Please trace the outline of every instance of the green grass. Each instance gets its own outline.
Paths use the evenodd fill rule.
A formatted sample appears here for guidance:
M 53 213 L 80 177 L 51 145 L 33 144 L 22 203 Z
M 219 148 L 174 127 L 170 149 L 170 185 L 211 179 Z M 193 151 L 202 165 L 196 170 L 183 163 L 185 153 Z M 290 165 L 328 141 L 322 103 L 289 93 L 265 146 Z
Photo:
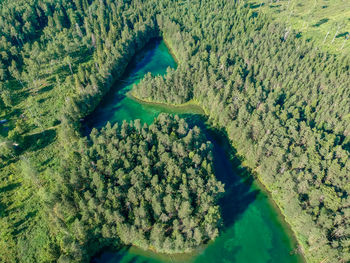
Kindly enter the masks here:
M 38 193 L 44 184 L 50 180 L 45 176 L 44 170 L 55 165 L 55 154 L 57 154 L 56 145 L 50 141 L 50 144 L 42 148 L 35 150 L 29 150 L 19 158 L 13 158 L 9 164 L 0 170 L 1 177 L 0 182 L 0 261 L 7 262 L 15 262 L 15 256 L 20 253 L 33 254 L 36 252 L 29 246 L 33 246 L 29 240 L 35 239 L 37 236 L 42 234 L 42 225 L 43 217 L 41 213 L 40 202 Z M 21 171 L 21 160 L 24 156 L 32 163 L 38 164 L 34 168 L 38 173 L 41 185 L 40 184 L 33 188 L 33 184 L 24 177 Z
M 47 224 L 44 220 L 46 216 L 43 211 L 40 200 L 40 192 L 43 187 L 51 182 L 49 176 L 45 171 L 49 168 L 56 169 L 58 152 L 57 135 L 58 119 L 66 98 L 73 94 L 73 88 L 63 84 L 65 79 L 71 73 L 68 66 L 57 59 L 53 63 L 49 62 L 41 64 L 35 83 L 25 83 L 24 87 L 16 80 L 11 80 L 6 88 L 10 89 L 13 106 L 0 112 L 0 120 L 4 119 L 9 120 L 4 124 L 0 124 L 0 137 L 6 137 L 11 130 L 16 126 L 16 121 L 23 118 L 29 128 L 22 134 L 23 140 L 18 147 L 16 155 L 2 163 L 0 158 L 0 262 L 16 262 L 16 257 L 27 258 L 27 262 L 36 262 L 38 255 L 43 255 L 51 248 L 47 247 L 50 243 Z M 21 164 L 24 157 L 33 165 L 40 182 L 37 186 L 23 176 Z M 92 58 L 91 54 L 83 48 L 71 54 L 74 64 L 73 70 L 76 72 L 79 64 L 90 63 Z M 56 84 L 59 77 L 61 84 Z
M 289 27 L 300 33 L 303 38 L 314 40 L 317 46 L 322 50 L 337 54 L 350 54 L 350 1 L 346 0 L 282 0 L 278 1 L 274 0 L 248 0 L 248 2 L 251 6 L 251 8 L 264 13 L 271 17 L 278 22 L 286 22 Z M 349 39 L 345 40 L 348 35 Z M 288 26 L 285 31 L 288 31 Z

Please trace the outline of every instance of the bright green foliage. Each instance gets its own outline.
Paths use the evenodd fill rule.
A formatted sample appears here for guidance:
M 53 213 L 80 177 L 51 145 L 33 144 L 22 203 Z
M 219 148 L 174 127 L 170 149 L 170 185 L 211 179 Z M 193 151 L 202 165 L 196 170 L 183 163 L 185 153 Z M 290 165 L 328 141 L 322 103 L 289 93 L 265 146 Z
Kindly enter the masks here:
M 46 232 L 48 222 L 41 217 L 45 214 L 38 193 L 38 187 L 34 184 L 23 183 L 22 163 L 19 156 L 24 155 L 38 170 L 38 176 L 43 182 L 40 187 L 49 188 L 53 178 L 44 172 L 50 167 L 56 171 L 62 143 L 57 143 L 56 130 L 62 118 L 62 111 L 75 112 L 62 122 L 77 127 L 79 117 L 84 115 L 95 107 L 104 93 L 108 90 L 113 80 L 121 75 L 135 51 L 143 47 L 151 37 L 157 36 L 157 32 L 154 28 L 154 19 L 155 9 L 152 2 L 126 1 L 122 3 L 111 1 L 67 1 L 35 0 L 19 1 L 0 1 L 0 120 L 7 120 L 5 124 L 0 124 L 0 177 L 1 219 L 7 227 L 1 227 L 0 248 L 0 261 L 9 262 L 43 262 L 52 261 L 51 257 L 46 255 L 51 253 L 47 246 L 57 246 L 50 242 L 55 234 Z M 60 135 L 64 143 L 77 137 L 77 132 L 68 130 Z M 29 242 L 37 239 L 48 234 L 47 242 Z M 41 228 L 38 221 L 46 226 Z
M 247 1 L 254 10 L 264 13 L 278 22 L 286 23 L 286 28 L 292 28 L 298 32 L 303 38 L 310 39 L 315 42 L 316 46 L 321 49 L 329 51 L 333 53 L 348 54 L 350 51 L 350 40 L 349 30 L 350 22 L 349 18 L 350 14 L 350 2 L 341 0 L 316 0 L 292 0 L 294 1 L 284 0 L 275 1 L 267 0 L 249 0 Z
M 124 122 L 121 126 L 116 123 L 113 127 L 109 124 L 99 132 L 95 129 L 91 132 L 90 140 L 81 142 L 81 148 L 71 153 L 78 156 L 74 161 L 67 159 L 62 162 L 62 169 L 58 176 L 57 187 L 50 199 L 48 206 L 52 206 L 51 217 L 62 253 L 60 258 L 66 257 L 79 261 L 94 253 L 98 247 L 109 245 L 117 246 L 120 242 L 127 245 L 132 244 L 145 249 L 152 249 L 159 252 L 171 253 L 189 251 L 201 244 L 215 238 L 218 234 L 218 228 L 220 221 L 220 212 L 216 202 L 218 194 L 223 191 L 223 185 L 215 179 L 212 166 L 211 144 L 205 140 L 197 126 L 190 130 L 184 120 L 167 115 L 160 115 L 152 125 L 141 127 L 139 119 L 132 123 Z
M 40 201 L 43 188 L 48 192 L 57 187 L 57 181 L 44 171 L 51 166 L 55 171 L 62 155 L 75 165 L 81 156 L 76 152 L 68 154 L 61 149 L 79 148 L 79 119 L 93 110 L 116 78 L 120 77 L 132 56 L 152 37 L 162 35 L 179 61 L 178 70 L 170 70 L 165 78 L 147 76 L 134 90 L 140 97 L 163 102 L 180 103 L 194 98 L 204 108 L 213 122 L 224 128 L 246 164 L 257 172 L 261 180 L 269 187 L 295 231 L 308 259 L 314 261 L 350 261 L 349 190 L 350 159 L 349 56 L 336 56 L 321 52 L 311 43 L 291 30 L 283 23 L 271 23 L 268 16 L 242 1 L 214 0 L 195 1 L 145 0 L 116 1 L 106 0 L 47 0 L 11 1 L 0 1 L 0 120 L 7 119 L 7 123 L 1 125 L 0 136 L 6 138 L 0 143 L 1 215 L 0 262 L 37 262 L 54 261 L 57 256 L 57 247 L 65 248 L 65 253 L 77 258 L 81 258 L 80 244 L 70 237 L 77 237 L 82 243 L 87 237 L 83 230 L 90 225 L 81 224 L 69 213 L 77 207 L 57 204 L 54 211 L 58 215 L 53 222 L 47 222 Z M 19 155 L 24 155 L 38 168 L 39 192 L 34 180 L 24 180 Z M 162 245 L 169 249 L 188 241 L 180 232 L 174 232 L 175 244 L 166 237 Z M 96 199 L 105 193 L 100 190 L 95 196 L 84 193 L 89 200 L 86 211 L 94 211 L 102 205 Z M 54 226 L 66 222 L 70 228 L 67 236 L 59 237 L 59 245 L 53 240 L 57 233 Z M 161 224 L 155 224 L 149 239 L 138 236 L 141 245 L 152 239 L 158 245 Z M 150 205 L 155 213 L 173 210 L 173 204 L 169 201 L 163 208 L 154 197 Z M 192 245 L 207 237 L 199 230 L 193 232 Z M 188 152 L 192 165 L 200 165 L 201 155 Z M 74 185 L 81 180 L 81 171 L 76 171 L 68 176 Z M 184 203 L 178 216 L 186 217 L 191 211 L 189 204 Z M 112 229 L 100 227 L 96 236 L 110 236 Z M 136 203 L 141 201 L 131 189 L 127 196 Z M 91 180 L 97 185 L 101 184 L 100 174 L 92 174 Z M 126 160 L 122 165 L 131 170 L 133 162 Z M 90 221 L 99 223 L 102 219 L 96 215 Z M 339 47 L 339 40 L 345 40 L 346 34 L 334 40 Z M 55 127 L 61 126 L 57 142 Z M 149 210 L 136 209 L 141 216 Z M 165 155 L 157 156 L 163 161 L 170 157 Z M 62 189 L 62 194 L 69 193 L 68 189 Z M 173 221 L 174 226 L 185 222 Z M 331 35 L 326 38 L 326 44 L 331 40 Z M 96 161 L 96 167 L 102 166 L 101 162 Z M 62 256 L 61 263 L 69 259 Z M 338 34 L 347 33 L 342 28 Z M 145 222 L 134 222 L 139 225 Z
M 263 13 L 258 14 L 251 9 L 223 1 L 201 1 L 201 3 L 192 3 L 190 9 L 184 6 L 175 10 L 170 8 L 156 19 L 167 42 L 180 61 L 176 70 L 171 70 L 167 76 L 145 77 L 133 90 L 134 95 L 142 99 L 175 104 L 185 102 L 191 99 L 197 101 L 205 110 L 214 124 L 224 127 L 237 150 L 245 159 L 245 164 L 257 171 L 262 181 L 274 192 L 274 196 L 281 205 L 304 247 L 307 258 L 314 261 L 321 261 L 327 258 L 335 260 L 350 260 L 349 232 L 341 230 L 350 228 L 347 212 L 349 204 L 350 167 L 349 148 L 350 123 L 348 117 L 350 113 L 350 97 L 349 78 L 350 60 L 348 56 L 336 56 L 321 52 L 291 30 L 287 34 L 284 24 L 270 23 Z M 178 79 L 186 79 L 186 86 L 182 85 Z M 200 19 L 201 23 L 196 23 L 196 19 Z

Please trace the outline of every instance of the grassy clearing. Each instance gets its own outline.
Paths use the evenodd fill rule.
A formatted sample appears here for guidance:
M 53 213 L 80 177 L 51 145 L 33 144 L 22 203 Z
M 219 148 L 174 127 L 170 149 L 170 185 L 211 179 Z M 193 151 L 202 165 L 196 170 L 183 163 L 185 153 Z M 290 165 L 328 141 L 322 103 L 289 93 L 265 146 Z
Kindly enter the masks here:
M 18 257 L 27 258 L 29 262 L 36 262 L 35 256 L 42 254 L 44 259 L 46 252 L 50 250 L 50 237 L 43 210 L 40 206 L 40 192 L 44 185 L 50 183 L 47 171 L 48 167 L 54 170 L 57 163 L 58 148 L 57 139 L 57 130 L 61 110 L 66 98 L 73 94 L 73 88 L 65 84 L 65 78 L 71 74 L 68 65 L 63 63 L 56 59 L 40 65 L 39 72 L 33 81 L 24 81 L 22 86 L 18 80 L 11 80 L 8 87 L 11 93 L 12 106 L 0 111 L 0 120 L 8 120 L 0 125 L 0 144 L 3 143 L 1 138 L 7 138 L 9 131 L 14 129 L 19 120 L 25 121 L 25 128 L 21 135 L 22 139 L 18 146 L 14 156 L 3 162 L 0 158 L 0 262 L 15 262 Z M 71 54 L 74 72 L 76 72 L 79 64 L 90 63 L 93 56 L 82 47 L 80 51 L 76 51 Z M 30 165 L 36 164 L 32 168 L 38 180 L 36 185 L 29 181 L 34 179 L 24 177 L 22 170 L 23 161 L 27 161 Z
M 300 33 L 303 38 L 314 40 L 317 45 L 320 49 L 333 53 L 350 54 L 350 1 L 346 0 L 248 0 L 249 3 L 252 9 L 255 9 L 265 13 L 270 16 L 278 22 L 286 22 L 293 29 Z
M 44 170 L 55 165 L 55 161 L 54 157 L 57 152 L 55 143 L 51 143 L 55 138 L 48 139 L 48 140 L 41 138 L 43 145 L 38 144 L 38 149 L 32 148 L 27 151 L 27 153 L 19 158 L 13 158 L 9 164 L 0 170 L 1 177 L 0 184 L 0 261 L 9 262 L 15 261 L 16 255 L 23 253 L 27 254 L 30 262 L 31 255 L 35 255 L 36 251 L 30 247 L 36 247 L 34 242 L 28 240 L 36 240 L 49 243 L 47 240 L 41 239 L 46 236 L 43 233 L 46 227 L 43 223 L 43 216 L 40 211 L 39 202 L 40 195 L 36 194 L 41 191 L 42 187 L 49 179 L 44 172 Z M 35 187 L 29 182 L 30 178 L 23 177 L 22 168 L 22 163 L 24 159 L 37 164 L 33 169 L 40 179 Z

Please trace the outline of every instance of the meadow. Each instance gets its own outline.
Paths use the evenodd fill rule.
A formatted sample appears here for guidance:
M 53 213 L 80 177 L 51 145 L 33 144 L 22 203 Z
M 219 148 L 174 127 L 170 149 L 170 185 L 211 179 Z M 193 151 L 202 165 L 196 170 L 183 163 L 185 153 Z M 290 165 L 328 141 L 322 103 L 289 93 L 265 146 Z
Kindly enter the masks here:
M 300 36 L 316 43 L 317 48 L 333 53 L 349 54 L 350 50 L 350 1 L 344 0 L 253 0 L 255 1 L 249 0 L 250 7 L 271 16 L 274 20 L 287 24 L 286 30 L 286 34 L 292 29 L 300 33 Z

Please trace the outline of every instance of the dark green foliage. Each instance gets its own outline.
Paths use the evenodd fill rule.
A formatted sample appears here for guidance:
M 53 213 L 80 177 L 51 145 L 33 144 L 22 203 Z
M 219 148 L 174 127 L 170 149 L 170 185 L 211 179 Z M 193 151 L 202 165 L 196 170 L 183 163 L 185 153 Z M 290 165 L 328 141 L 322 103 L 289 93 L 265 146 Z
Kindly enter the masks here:
M 153 2 L 133 1 L 116 2 L 112 1 L 95 1 L 85 0 L 69 1 L 33 0 L 27 1 L 20 0 L 16 1 L 0 1 L 0 121 L 7 118 L 8 122 L 0 127 L 0 187 L 7 187 L 7 183 L 22 181 L 20 154 L 31 155 L 33 164 L 41 168 L 38 175 L 43 182 L 40 187 L 47 189 L 54 188 L 55 181 L 43 172 L 50 166 L 56 171 L 59 162 L 61 146 L 70 147 L 75 144 L 74 140 L 79 138 L 79 118 L 92 110 L 97 104 L 102 96 L 109 88 L 114 79 L 121 75 L 134 53 L 145 45 L 150 38 L 158 34 L 155 24 L 155 10 Z M 54 261 L 58 255 L 50 256 L 51 251 L 42 243 L 36 242 L 29 246 L 19 240 L 35 239 L 48 233 L 40 232 L 41 228 L 36 226 L 37 221 L 53 224 L 42 220 L 43 213 L 37 213 L 27 220 L 21 220 L 25 215 L 18 205 L 23 195 L 22 206 L 26 206 L 33 211 L 42 211 L 42 204 L 27 196 L 38 197 L 38 186 L 30 183 L 8 193 L 5 208 L 12 212 L 0 219 L 6 227 L 1 224 L 0 250 L 0 261 L 9 262 L 23 262 L 30 261 L 41 262 Z M 55 232 L 50 232 L 50 240 L 55 242 Z M 61 123 L 61 128 L 56 139 L 56 127 Z M 25 128 L 19 121 L 26 120 Z M 31 258 L 26 258 L 29 253 Z
M 55 217 L 50 222 L 42 221 L 43 211 L 24 221 L 21 209 L 10 209 L 12 214 L 1 218 L 0 261 L 21 262 L 28 260 L 39 262 L 54 261 L 57 257 L 55 236 L 64 252 L 60 262 L 70 260 L 65 255 L 82 258 L 81 247 L 89 247 L 95 239 L 95 244 L 115 243 L 118 231 L 101 225 L 107 220 L 107 213 L 96 212 L 105 202 L 100 202 L 98 198 L 106 195 L 106 189 L 97 187 L 115 167 L 109 165 L 103 168 L 103 177 L 92 173 L 88 186 L 84 185 L 81 170 L 76 170 L 68 174 L 64 170 L 58 180 L 54 180 L 43 172 L 49 165 L 57 169 L 58 157 L 69 161 L 65 166 L 78 168 L 77 163 L 86 158 L 97 158 L 80 145 L 79 120 L 94 109 L 116 78 L 120 77 L 132 56 L 152 37 L 162 35 L 179 61 L 178 70 L 170 70 L 165 77 L 148 76 L 133 90 L 140 98 L 177 104 L 193 99 L 203 106 L 213 123 L 225 128 L 230 138 L 247 165 L 256 171 L 263 182 L 272 192 L 297 235 L 307 257 L 311 261 L 320 262 L 326 259 L 333 262 L 350 260 L 349 206 L 350 142 L 350 119 L 349 56 L 340 57 L 319 52 L 315 46 L 287 29 L 285 25 L 271 23 L 264 15 L 255 13 L 244 5 L 244 1 L 212 0 L 197 1 L 143 0 L 124 1 L 96 0 L 43 0 L 2 0 L 0 8 L 0 119 L 9 119 L 10 132 L 1 130 L 0 152 L 1 186 L 6 188 L 12 177 L 22 178 L 18 149 L 24 149 L 22 144 L 30 144 L 30 140 L 61 123 L 58 134 L 57 149 L 48 143 L 46 147 L 37 151 L 36 140 L 22 154 L 30 154 L 37 158 L 34 165 L 42 167 L 38 176 L 47 192 L 59 186 L 61 193 L 48 204 L 54 204 Z M 135 221 L 132 214 L 128 225 L 122 225 L 137 237 L 140 246 L 159 243 L 159 233 L 163 233 L 161 224 L 146 220 Z M 193 246 L 208 238 L 209 234 L 200 229 L 193 232 L 193 239 L 187 239 L 187 235 L 174 234 L 175 239 L 165 238 L 161 250 L 173 250 L 184 245 Z M 17 202 L 21 195 L 24 207 L 28 202 L 37 204 L 31 211 L 42 210 L 41 204 L 25 196 L 29 195 L 37 198 L 37 185 L 29 183 L 16 189 L 19 194 L 9 194 L 8 204 Z M 162 206 L 158 206 L 160 200 L 150 201 L 152 210 L 160 213 L 174 208 L 165 195 Z M 146 165 L 148 160 L 127 160 L 121 164 L 131 170 L 134 164 Z M 147 223 L 155 224 L 147 237 L 136 235 Z M 37 240 L 48 233 L 47 228 L 51 231 L 47 243 L 36 242 L 26 247 L 26 240 Z M 193 203 L 183 203 L 178 215 L 187 216 Z M 28 228 L 16 233 L 18 222 L 32 222 Z M 191 154 L 191 165 L 200 165 L 201 155 Z M 136 203 L 142 202 L 132 190 L 126 197 Z M 85 150 L 90 156 L 82 157 L 80 152 L 68 152 L 72 148 Z M 141 218 L 151 210 L 132 209 Z M 57 225 L 68 228 L 66 236 L 57 231 Z M 102 146 L 95 151 L 100 155 L 111 150 Z M 137 125 L 124 124 L 137 134 Z M 36 221 L 45 222 L 44 228 L 34 227 Z M 91 173 L 90 165 L 86 164 L 85 176 Z M 76 216 L 70 211 L 87 211 Z M 81 185 L 72 192 L 71 185 Z M 85 186 L 95 190 L 83 192 Z M 157 156 L 160 162 L 168 156 Z M 103 164 L 94 159 L 96 167 Z M 80 221 L 89 217 L 92 222 Z M 174 221 L 171 226 L 183 223 Z M 185 149 L 178 147 L 179 154 Z M 128 143 L 126 135 L 123 145 Z
M 140 82 L 139 84 L 134 87 L 133 91 L 139 98 L 146 99 L 150 99 L 154 101 L 164 102 L 178 104 L 184 103 L 192 98 L 191 77 L 191 71 L 184 69 L 179 69 L 176 73 L 176 71 L 172 69 L 168 69 L 167 73 L 164 77 L 160 76 L 152 77 L 150 73 L 145 76 Z
M 254 13 L 243 6 L 237 6 L 231 1 L 203 1 L 192 4 L 190 10 L 183 6 L 175 10 L 170 8 L 158 18 L 158 23 L 167 42 L 180 61 L 177 70 L 171 72 L 170 77 L 147 77 L 134 88 L 133 94 L 142 99 L 178 104 L 193 98 L 205 109 L 213 123 L 225 128 L 230 138 L 240 154 L 245 157 L 246 164 L 257 171 L 261 179 L 274 194 L 297 234 L 299 240 L 306 249 L 305 253 L 308 259 L 321 261 L 327 258 L 335 260 L 350 260 L 349 232 L 344 229 L 350 229 L 348 213 L 350 184 L 350 162 L 348 145 L 350 128 L 350 99 L 349 76 L 350 62 L 349 57 L 339 57 L 319 52 L 313 45 L 300 38 L 293 33 L 287 34 L 284 25 L 271 24 L 264 15 Z M 183 85 L 168 80 L 170 79 L 187 78 L 185 90 Z
M 56 190 L 52 195 L 49 204 L 52 208 L 51 216 L 57 232 L 57 237 L 62 253 L 61 258 L 66 257 L 79 261 L 94 253 L 98 247 L 109 245 L 130 244 L 160 252 L 171 253 L 189 251 L 201 244 L 215 238 L 218 234 L 218 226 L 220 222 L 220 212 L 216 202 L 218 194 L 223 191 L 223 185 L 215 179 L 212 166 L 211 146 L 201 134 L 199 128 L 190 129 L 184 120 L 167 115 L 160 115 L 151 126 L 141 125 L 139 120 L 129 123 L 125 122 L 121 125 L 115 124 L 113 127 L 109 124 L 99 132 L 95 128 L 91 133 L 89 141 L 81 140 L 80 149 L 71 153 L 76 156 L 74 160 L 70 159 L 63 161 Z

